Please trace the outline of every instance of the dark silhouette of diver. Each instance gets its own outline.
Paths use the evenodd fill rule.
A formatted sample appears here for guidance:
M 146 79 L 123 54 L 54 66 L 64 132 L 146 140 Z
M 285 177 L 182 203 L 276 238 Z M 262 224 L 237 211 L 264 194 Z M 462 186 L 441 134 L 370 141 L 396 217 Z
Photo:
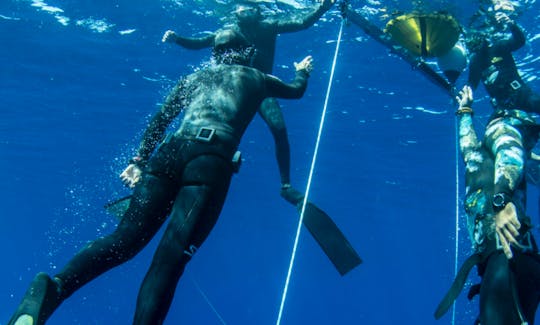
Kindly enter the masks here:
M 484 85 L 486 90 L 491 98 L 495 107 L 499 107 L 513 109 L 517 109 L 529 112 L 540 113 L 540 96 L 536 93 L 524 82 L 519 74 L 512 52 L 521 48 L 525 44 L 526 39 L 522 29 L 503 12 L 496 12 L 495 17 L 496 21 L 499 25 L 506 26 L 506 30 L 511 34 L 501 38 L 489 37 L 485 32 L 472 32 L 472 35 L 467 38 L 467 48 L 470 53 L 468 84 L 475 90 L 481 81 Z
M 235 22 L 230 26 L 224 27 L 240 31 L 255 48 L 256 52 L 252 62 L 252 66 L 266 73 L 272 74 L 276 47 L 277 35 L 284 33 L 291 33 L 307 29 L 318 21 L 321 16 L 331 8 L 334 0 L 322 0 L 320 6 L 308 14 L 302 17 L 293 17 L 285 19 L 273 19 L 263 16 L 258 5 L 247 1 L 237 5 L 234 14 Z M 303 197 L 303 195 L 290 186 L 290 149 L 285 122 L 280 106 L 275 98 L 267 98 L 261 105 L 259 113 L 271 130 L 275 142 L 276 154 L 281 180 L 281 195 L 293 204 L 298 204 Z M 163 36 L 163 42 L 173 42 L 185 48 L 192 49 L 210 48 L 214 45 L 216 32 L 197 38 L 179 36 L 174 32 L 168 29 Z
M 163 323 L 174 295 L 174 291 L 187 263 L 209 234 L 218 219 L 238 160 L 237 147 L 246 128 L 253 118 L 263 100 L 268 97 L 299 98 L 303 96 L 313 61 L 309 56 L 295 66 L 297 75 L 291 84 L 285 84 L 280 80 L 248 66 L 253 50 L 239 33 L 229 30 L 218 33 L 215 38 L 213 56 L 218 64 L 198 71 L 180 80 L 149 124 L 143 136 L 137 155 L 121 175 L 122 180 L 134 190 L 130 204 L 116 230 L 111 234 L 93 241 L 75 255 L 61 271 L 52 278 L 41 272 L 35 278 L 8 325 L 43 324 L 62 302 L 77 290 L 103 273 L 131 259 L 150 241 L 169 216 L 169 222 L 139 291 L 133 325 L 154 325 Z M 165 137 L 166 129 L 182 110 L 184 114 L 179 128 Z
M 299 212 L 304 211 L 303 223 L 310 232 L 341 275 L 345 274 L 361 263 L 361 260 L 341 231 L 334 222 L 327 214 L 312 203 L 307 200 L 305 209 L 301 209 L 304 202 L 304 194 L 292 187 L 290 177 L 290 149 L 285 122 L 280 106 L 275 98 L 267 98 L 259 108 L 259 113 L 270 129 L 274 139 L 277 159 L 281 182 L 281 196 L 286 200 L 297 207 Z M 309 13 L 300 17 L 293 17 L 277 19 L 263 16 L 258 5 L 248 1 L 242 2 L 235 7 L 233 23 L 224 27 L 225 28 L 234 30 L 244 35 L 256 50 L 252 63 L 253 67 L 265 73 L 272 73 L 276 47 L 277 36 L 280 34 L 300 31 L 311 27 L 333 4 L 335 0 L 322 0 L 321 4 Z M 216 37 L 220 30 L 201 37 L 183 37 L 170 30 L 164 33 L 162 42 L 172 42 L 189 49 L 201 49 L 214 46 Z
M 459 107 L 456 113 L 459 119 L 459 142 L 461 155 L 465 163 L 465 182 L 466 190 L 464 202 L 468 229 L 474 252 L 463 264 L 451 288 L 439 306 L 435 314 L 436 319 L 442 317 L 460 293 L 471 269 L 476 265 L 482 280 L 480 285 L 473 286 L 469 293 L 469 299 L 480 294 L 480 313 L 477 323 L 485 325 L 533 324 L 536 311 L 540 297 L 540 258 L 536 244 L 531 232 L 532 225 L 525 212 L 526 202 L 526 180 L 522 177 L 515 183 L 508 181 L 513 178 L 504 175 L 514 174 L 516 169 L 524 170 L 526 157 L 537 138 L 537 127 L 528 120 L 514 121 L 513 126 L 507 123 L 503 124 L 493 121 L 488 125 L 483 141 L 479 141 L 474 128 L 472 118 L 472 89 L 466 85 L 458 97 Z M 501 147 L 498 151 L 507 150 L 515 153 L 513 165 L 498 165 L 492 151 L 492 146 Z M 506 187 L 504 200 L 497 203 L 497 194 L 501 187 Z M 497 142 L 496 133 L 505 133 L 506 141 Z M 525 134 L 534 141 L 523 143 L 521 134 Z M 519 158 L 522 154 L 524 159 Z

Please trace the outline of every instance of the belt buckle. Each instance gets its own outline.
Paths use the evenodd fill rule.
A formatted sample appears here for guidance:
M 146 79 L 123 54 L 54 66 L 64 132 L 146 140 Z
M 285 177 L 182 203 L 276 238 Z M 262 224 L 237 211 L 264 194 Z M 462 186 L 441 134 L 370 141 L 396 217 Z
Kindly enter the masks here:
M 213 138 L 215 134 L 215 129 L 211 128 L 203 127 L 201 127 L 197 133 L 198 134 L 194 137 L 198 140 L 204 142 L 210 142 Z
M 511 82 L 510 85 L 513 90 L 517 90 L 521 88 L 521 83 L 519 81 L 515 80 Z

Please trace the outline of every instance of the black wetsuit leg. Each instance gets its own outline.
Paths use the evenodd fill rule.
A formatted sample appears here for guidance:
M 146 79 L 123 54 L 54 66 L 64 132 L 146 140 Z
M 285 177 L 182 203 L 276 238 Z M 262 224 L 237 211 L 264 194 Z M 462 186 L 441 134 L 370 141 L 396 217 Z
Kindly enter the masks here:
M 507 258 L 502 252 L 496 252 L 488 259 L 486 268 L 482 277 L 482 281 L 480 291 L 480 324 L 485 325 L 501 325 L 520 324 L 520 320 L 515 308 L 512 296 L 512 289 L 510 285 L 510 270 Z
M 92 242 L 75 255 L 71 261 L 55 277 L 61 280 L 64 299 L 84 285 L 108 270 L 125 262 L 135 256 L 152 238 L 159 229 L 170 212 L 174 200 L 178 191 L 178 185 L 164 177 L 157 177 L 151 174 L 143 174 L 142 179 L 134 190 L 130 205 L 119 225 L 113 233 Z
M 540 295 L 540 260 L 529 255 L 515 252 L 512 269 L 511 271 L 508 260 L 502 252 L 496 252 L 489 259 L 484 273 L 482 277 L 482 282 L 480 292 L 480 324 L 485 325 L 497 325 L 522 324 L 513 298 L 512 285 L 516 286 L 517 293 L 523 316 L 530 325 L 534 324 L 535 313 L 539 303 Z M 514 279 L 514 283 L 510 282 Z
M 270 128 L 272 134 L 275 142 L 276 158 L 277 160 L 282 184 L 290 184 L 290 148 L 287 131 L 284 118 L 279 104 L 275 98 L 268 98 L 261 103 L 260 114 Z
M 515 270 L 516 286 L 523 314 L 530 325 L 534 325 L 535 316 L 538 305 L 540 301 L 540 257 L 537 253 L 535 256 L 519 253 L 515 255 Z
M 227 194 L 232 174 L 231 163 L 220 157 L 212 155 L 207 155 L 199 157 L 188 163 L 182 177 L 182 187 L 176 198 L 169 223 L 157 249 L 149 270 L 146 275 L 139 292 L 136 311 L 133 324 L 142 325 L 153 325 L 162 324 L 170 307 L 178 281 L 191 257 L 207 237 L 217 221 Z

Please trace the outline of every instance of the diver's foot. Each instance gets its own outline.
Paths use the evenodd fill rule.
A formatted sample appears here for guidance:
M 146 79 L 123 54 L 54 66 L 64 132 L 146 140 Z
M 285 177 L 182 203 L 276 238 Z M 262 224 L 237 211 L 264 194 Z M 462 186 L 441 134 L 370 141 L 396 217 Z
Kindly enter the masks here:
M 280 195 L 286 200 L 291 203 L 295 205 L 298 205 L 304 198 L 304 194 L 300 192 L 295 189 L 289 184 L 284 184 L 283 186 L 282 184 Z
M 9 325 L 43 325 L 45 322 L 60 304 L 62 300 L 58 283 L 54 281 L 45 273 L 38 273 L 33 280 L 22 301 L 17 310 L 8 324 Z

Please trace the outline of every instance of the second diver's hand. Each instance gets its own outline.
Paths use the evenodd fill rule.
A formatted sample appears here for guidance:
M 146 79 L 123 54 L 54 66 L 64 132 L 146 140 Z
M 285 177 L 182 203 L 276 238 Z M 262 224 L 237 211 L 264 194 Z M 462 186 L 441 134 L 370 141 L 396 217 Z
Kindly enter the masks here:
M 134 188 L 136 184 L 140 181 L 142 173 L 142 171 L 140 167 L 135 164 L 129 164 L 126 168 L 120 175 L 120 177 L 123 183 L 130 188 Z
M 298 71 L 303 70 L 309 75 L 313 69 L 313 60 L 312 56 L 307 56 L 299 63 L 294 62 L 295 70 Z
M 519 231 L 521 225 L 518 219 L 515 205 L 511 201 L 500 211 L 495 215 L 495 227 L 497 235 L 498 236 L 504 253 L 508 259 L 512 259 L 513 255 L 510 245 L 514 245 L 518 247 L 522 246 L 517 242 L 516 237 L 519 236 Z

